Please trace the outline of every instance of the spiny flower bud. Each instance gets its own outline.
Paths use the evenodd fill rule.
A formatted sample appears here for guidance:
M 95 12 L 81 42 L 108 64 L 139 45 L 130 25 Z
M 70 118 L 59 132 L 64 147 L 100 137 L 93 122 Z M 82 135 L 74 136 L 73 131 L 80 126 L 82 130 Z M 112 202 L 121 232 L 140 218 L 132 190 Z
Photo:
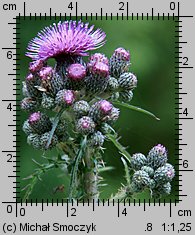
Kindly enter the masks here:
M 55 101 L 54 98 L 51 97 L 44 93 L 43 93 L 42 97 L 41 106 L 45 109 L 53 109 L 55 105 Z
M 113 132 L 113 128 L 107 123 L 106 124 L 105 122 L 101 124 L 100 129 L 103 134 L 108 134 L 112 132 Z
M 36 109 L 38 106 L 38 104 L 36 100 L 32 98 L 28 97 L 30 98 L 25 98 L 21 101 L 20 105 L 22 110 L 28 111 L 32 111 Z
M 41 149 L 42 148 L 40 138 L 42 137 L 40 135 L 36 134 L 30 134 L 27 138 L 27 142 L 28 144 L 33 146 L 33 148 L 37 149 Z
M 110 113 L 101 120 L 107 122 L 111 124 L 116 121 L 118 120 L 120 114 L 120 110 L 117 108 L 113 107 Z
M 22 128 L 25 134 L 28 135 L 32 134 L 34 131 L 30 125 L 27 119 L 24 123 Z
M 55 102 L 60 106 L 65 107 L 71 106 L 75 100 L 75 95 L 74 91 L 70 90 L 64 90 L 66 89 L 59 91 L 56 96 Z
M 117 79 L 113 77 L 109 77 L 108 79 L 107 90 L 110 91 L 115 91 L 117 88 L 118 90 L 119 84 Z
M 146 166 L 147 161 L 146 156 L 141 153 L 136 153 L 132 155 L 131 162 L 131 167 L 135 170 L 140 170 L 145 164 Z
M 92 105 L 89 111 L 89 116 L 92 117 L 95 122 L 99 122 L 100 121 L 104 118 L 111 113 L 113 106 L 109 101 L 105 100 L 102 100 L 98 101 Z
M 86 75 L 86 70 L 84 66 L 78 63 L 74 63 L 76 64 L 71 64 L 68 68 L 67 70 L 67 74 L 68 78 L 69 78 L 74 81 L 81 81 Z
M 109 69 L 108 65 L 104 63 L 100 62 L 97 62 L 90 67 L 88 66 L 89 73 L 85 80 L 85 86 L 87 91 L 90 92 L 96 93 L 97 92 L 102 92 L 106 89 L 108 81 Z
M 111 100 L 115 101 L 119 99 L 120 95 L 119 92 L 116 92 L 112 94 L 110 98 L 111 98 Z
M 172 165 L 167 163 L 168 164 L 163 165 L 165 166 L 160 167 L 155 171 L 154 176 L 154 180 L 156 181 L 157 185 L 161 185 L 163 184 L 171 181 L 175 175 L 175 171 L 173 166 Z
M 111 76 L 113 76 L 117 78 L 123 73 L 128 71 L 130 64 L 130 55 L 129 51 L 127 51 L 123 48 L 117 48 L 114 52 L 110 59 L 110 72 Z
M 39 92 L 36 87 L 40 83 L 37 77 L 32 74 L 29 74 L 26 78 L 26 86 L 29 96 L 34 97 L 35 97 L 39 96 Z
M 49 146 L 47 146 L 49 138 L 50 138 L 50 132 L 45 132 L 47 133 L 42 134 L 40 138 L 40 142 L 41 148 L 42 150 L 46 150 L 50 149 L 54 147 L 58 144 L 58 139 L 56 135 L 54 134 L 52 137 L 52 138 L 51 142 Z
M 48 66 L 49 67 L 45 67 L 40 70 L 39 74 L 40 78 L 44 80 L 45 79 L 51 78 L 53 74 L 53 68 Z
M 158 188 L 159 193 L 162 195 L 167 195 L 171 193 L 171 186 L 170 182 L 168 182 L 164 184 Z
M 96 75 L 100 78 L 104 78 L 108 77 L 109 73 L 109 68 L 107 64 L 100 62 L 98 62 L 94 64 L 91 68 L 91 73 L 94 75 Z
M 105 138 L 105 136 L 99 131 L 96 132 L 92 135 L 91 136 L 89 140 L 89 145 L 93 147 L 99 147 L 103 146 Z
M 96 53 L 92 55 L 91 56 L 89 60 L 90 62 L 89 63 L 91 66 L 96 63 L 99 62 L 101 62 L 108 65 L 109 63 L 108 59 L 104 54 L 100 53 Z
M 159 144 L 158 145 L 153 147 L 149 152 L 148 157 L 147 155 L 148 166 L 152 167 L 153 169 L 157 169 L 159 167 L 164 165 L 167 161 L 167 151 L 165 147 L 163 145 Z
M 148 186 L 148 189 L 149 187 L 152 191 L 156 186 L 156 182 L 152 179 L 150 179 L 150 180 L 147 186 Z
M 152 196 L 153 198 L 158 199 L 162 197 L 163 195 L 167 195 L 171 193 L 171 186 L 170 182 L 168 182 L 164 184 L 154 188 L 153 190 L 152 188 Z
M 33 113 L 29 116 L 28 121 L 30 126 L 31 126 L 35 133 L 40 134 L 42 134 L 50 130 L 51 130 L 52 126 L 52 124 L 48 116 L 40 112 L 34 112 L 36 113 Z
M 121 101 L 130 102 L 132 100 L 133 96 L 133 92 L 130 90 L 125 90 L 127 91 L 123 91 L 119 93 L 119 98 Z
M 129 51 L 128 51 L 121 47 L 117 48 L 114 52 L 114 56 L 118 59 L 120 59 L 124 61 L 128 61 L 126 62 L 130 61 L 130 55 Z
M 84 135 L 86 135 L 94 132 L 95 128 L 95 126 L 96 126 L 94 122 L 91 118 L 87 116 L 84 116 L 78 120 L 76 124 L 76 127 L 77 131 Z
M 50 91 L 53 96 L 55 96 L 57 93 L 58 92 L 61 90 L 63 90 L 65 85 L 65 81 L 64 81 L 63 77 L 61 77 L 58 73 L 54 72 L 53 75 L 50 80 L 51 87 L 51 91 Z
M 152 177 L 154 176 L 154 172 L 153 168 L 146 166 L 142 166 L 141 169 L 142 170 L 148 173 L 149 176 Z
M 137 87 L 137 77 L 132 73 L 127 72 L 122 74 L 121 74 L 119 79 L 118 81 L 120 88 L 130 90 L 135 89 L 133 88 Z
M 35 73 L 39 71 L 45 64 L 46 63 L 41 60 L 37 60 L 35 61 L 30 63 L 29 66 L 29 70 L 31 73 Z
M 76 118 L 79 118 L 83 116 L 87 116 L 90 108 L 90 106 L 87 101 L 81 100 L 79 101 L 74 103 L 73 108 L 73 110 L 75 114 Z
M 138 171 L 136 171 L 133 175 L 132 180 L 132 184 L 133 184 L 136 189 L 137 187 L 138 192 L 140 190 L 142 190 L 146 187 L 150 185 L 150 182 L 151 180 L 147 172 L 140 170 Z

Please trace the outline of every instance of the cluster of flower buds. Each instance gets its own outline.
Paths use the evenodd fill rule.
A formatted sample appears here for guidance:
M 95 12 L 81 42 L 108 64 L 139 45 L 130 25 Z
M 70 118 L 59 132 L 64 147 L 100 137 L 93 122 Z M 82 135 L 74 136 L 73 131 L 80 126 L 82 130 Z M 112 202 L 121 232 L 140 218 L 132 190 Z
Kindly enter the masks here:
M 141 153 L 137 153 L 132 156 L 131 164 L 131 168 L 135 171 L 132 177 L 132 190 L 135 192 L 140 192 L 148 188 L 150 189 L 152 197 L 157 198 L 161 197 L 163 195 L 170 194 L 171 190 L 171 185 L 170 183 L 175 175 L 175 171 L 173 166 L 171 164 L 167 163 L 167 151 L 164 146 L 163 146 L 159 144 L 158 145 L 152 148 L 149 152 L 147 157 Z
M 71 136 L 72 133 L 77 133 L 83 135 L 88 135 L 90 145 L 99 147 L 103 145 L 105 139 L 105 135 L 112 129 L 111 125 L 119 118 L 119 109 L 115 108 L 109 100 L 118 99 L 126 101 L 130 101 L 133 96 L 132 90 L 137 86 L 137 79 L 135 75 L 129 72 L 130 60 L 130 52 L 122 48 L 116 49 L 109 60 L 103 53 L 96 53 L 89 56 L 88 62 L 84 62 L 83 57 L 89 54 L 86 51 L 94 49 L 104 44 L 105 33 L 100 30 L 93 32 L 92 27 L 88 29 L 88 25 L 81 22 L 67 21 L 66 22 L 46 28 L 35 38 L 29 43 L 27 56 L 31 57 L 34 61 L 29 64 L 29 72 L 23 84 L 23 94 L 25 97 L 21 102 L 21 109 L 30 113 L 30 118 L 24 123 L 24 130 L 28 136 L 28 142 L 38 149 L 45 149 L 54 147 L 57 142 L 64 140 L 68 130 L 64 127 L 64 133 L 57 131 L 59 124 L 62 128 L 63 121 L 60 120 L 52 137 L 48 134 L 52 131 L 52 118 L 46 117 L 47 110 L 57 112 L 64 110 L 69 118 L 68 123 L 72 118 L 73 129 L 69 136 L 76 139 L 76 136 Z M 47 62 L 48 58 L 55 58 L 56 62 L 54 67 L 49 66 Z M 72 33 L 67 32 L 67 27 Z M 49 142 L 45 141 L 48 137 Z M 100 98 L 105 97 L 106 99 Z
M 73 106 L 73 110 L 76 118 L 76 128 L 77 132 L 88 136 L 89 145 L 95 147 L 100 147 L 103 145 L 105 138 L 105 134 L 109 132 L 107 131 L 106 133 L 104 126 L 106 125 L 110 126 L 109 125 L 116 121 L 119 117 L 119 110 L 112 105 L 109 101 L 105 100 L 100 100 L 91 105 L 91 106 L 85 101 L 80 101 L 76 102 Z
M 137 80 L 136 76 L 128 71 L 130 64 L 130 56 L 129 52 L 122 48 L 117 48 L 109 60 L 104 54 L 98 53 L 91 55 L 87 64 L 83 62 L 82 57 L 73 59 L 69 57 L 62 64 L 62 61 L 58 62 L 54 68 L 47 65 L 46 61 L 38 60 L 29 64 L 29 72 L 23 85 L 23 93 L 25 97 L 21 103 L 21 108 L 29 112 L 35 111 L 41 108 L 51 110 L 60 105 L 66 107 L 71 105 L 75 100 L 76 96 L 81 96 L 84 100 L 86 96 L 87 101 L 91 101 L 87 97 L 96 95 L 106 93 L 109 98 L 116 100 L 130 101 L 134 95 L 132 91 L 137 85 Z
M 114 100 L 129 101 L 131 101 L 133 97 L 133 89 L 137 87 L 137 78 L 134 73 L 129 72 L 130 62 L 130 55 L 129 51 L 128 51 L 123 48 L 117 48 L 114 52 L 110 59 L 109 63 L 110 69 L 110 76 L 108 80 L 107 90 L 109 93 L 109 91 L 113 93 L 111 98 Z
M 66 128 L 66 123 L 61 121 L 58 125 L 56 129 L 54 134 L 50 137 L 50 135 L 53 123 L 53 120 L 51 119 L 45 114 L 38 111 L 38 112 L 31 113 L 28 119 L 24 122 L 23 127 L 23 131 L 26 133 L 27 137 L 27 142 L 31 145 L 36 149 L 46 150 L 55 147 L 58 143 L 67 139 Z

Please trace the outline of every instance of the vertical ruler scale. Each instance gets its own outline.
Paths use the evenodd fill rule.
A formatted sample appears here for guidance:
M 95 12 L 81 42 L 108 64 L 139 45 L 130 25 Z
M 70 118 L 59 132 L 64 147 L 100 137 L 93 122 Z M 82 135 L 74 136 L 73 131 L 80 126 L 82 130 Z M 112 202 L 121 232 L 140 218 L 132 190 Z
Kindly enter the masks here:
M 2 135 L 1 152 L 2 192 L 0 197 L 2 218 L 0 230 L 2 234 L 26 234 L 30 232 L 34 234 L 41 234 L 45 232 L 51 234 L 69 232 L 92 233 L 101 234 L 108 233 L 117 234 L 122 231 L 140 234 L 148 233 L 153 234 L 194 234 L 194 212 L 193 199 L 195 195 L 193 187 L 195 162 L 193 157 L 194 109 L 192 105 L 194 83 L 192 79 L 194 75 L 194 43 L 190 35 L 189 28 L 193 28 L 191 11 L 193 0 L 188 4 L 181 1 L 165 1 L 161 4 L 151 0 L 147 3 L 140 1 L 110 1 L 106 3 L 102 1 L 92 3 L 84 1 L 74 1 L 54 3 L 47 3 L 47 6 L 41 2 L 19 1 L 15 3 L 2 3 L 0 10 L 5 19 L 1 21 L 2 28 L 8 28 L 1 43 L 2 52 L 1 63 L 3 77 L 6 77 L 6 82 L 1 87 L 1 106 L 3 119 L 1 123 Z M 51 23 L 58 20 L 63 21 L 70 18 L 82 19 L 86 21 L 93 20 L 101 21 L 105 18 L 108 23 L 115 19 L 119 21 L 152 21 L 156 20 L 161 21 L 169 20 L 175 22 L 174 37 L 174 46 L 172 50 L 174 58 L 174 95 L 175 105 L 174 116 L 175 120 L 174 125 L 175 132 L 174 141 L 175 146 L 174 153 L 176 173 L 176 178 L 174 186 L 175 199 L 151 200 L 145 199 L 122 201 L 104 200 L 91 203 L 74 201 L 70 202 L 66 199 L 51 199 L 40 198 L 33 200 L 23 200 L 20 196 L 21 189 L 20 174 L 22 142 L 21 138 L 22 119 L 20 110 L 21 92 L 21 83 L 23 79 L 21 71 L 23 67 L 22 59 L 24 58 L 20 47 L 24 40 L 21 35 L 21 23 L 29 20 L 29 31 L 32 24 L 37 21 L 43 24 L 44 20 L 49 19 Z

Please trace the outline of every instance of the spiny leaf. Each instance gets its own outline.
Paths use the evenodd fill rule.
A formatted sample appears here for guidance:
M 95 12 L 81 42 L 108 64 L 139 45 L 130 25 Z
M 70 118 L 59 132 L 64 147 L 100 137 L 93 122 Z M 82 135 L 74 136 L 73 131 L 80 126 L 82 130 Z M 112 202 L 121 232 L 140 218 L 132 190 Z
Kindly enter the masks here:
M 52 128 L 50 132 L 49 138 L 47 142 L 46 149 L 50 146 L 53 136 L 59 122 L 61 116 L 64 111 L 64 109 L 61 109 L 56 115 L 54 120 L 53 123 Z
M 113 103 L 119 106 L 121 106 L 129 109 L 132 110 L 143 113 L 152 117 L 159 121 L 160 119 L 155 115 L 149 111 L 146 110 L 136 106 L 121 102 L 115 101 Z
M 130 178 L 129 169 L 126 161 L 122 156 L 121 159 L 123 163 L 125 170 L 125 177 L 127 182 L 127 186 L 130 186 L 131 185 Z
M 111 171 L 115 169 L 115 167 L 109 166 L 105 167 L 98 168 L 98 171 L 99 173 L 107 171 Z
M 69 201 L 72 201 L 73 197 L 73 193 L 75 189 L 76 185 L 77 178 L 78 166 L 80 161 L 83 156 L 86 149 L 87 138 L 85 135 L 85 137 L 81 142 L 80 148 L 74 160 L 74 162 L 71 172 L 71 176 L 69 190 Z
M 120 152 L 129 163 L 130 163 L 131 159 L 131 155 L 127 152 L 124 146 L 123 146 L 119 143 L 116 135 L 106 134 L 108 135 L 106 135 L 109 140 L 116 146 L 114 147 L 117 147 Z

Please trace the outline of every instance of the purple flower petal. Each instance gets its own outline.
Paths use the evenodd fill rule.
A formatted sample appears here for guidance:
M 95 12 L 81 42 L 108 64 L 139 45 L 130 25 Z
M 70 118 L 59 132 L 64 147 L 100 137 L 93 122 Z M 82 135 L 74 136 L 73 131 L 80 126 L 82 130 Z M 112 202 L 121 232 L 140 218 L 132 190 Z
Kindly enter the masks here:
M 80 21 L 78 23 L 75 21 L 66 21 L 62 23 L 60 21 L 57 25 L 53 23 L 53 26 L 45 27 L 42 31 L 38 33 L 36 37 L 29 42 L 26 55 L 34 60 L 42 60 L 44 61 L 50 58 L 57 58 L 58 56 L 69 55 L 76 55 L 83 56 L 88 55 L 87 51 L 93 50 L 99 48 L 105 44 L 105 39 L 106 35 L 101 29 L 93 30 L 94 26 L 89 27 L 89 23 L 84 23 Z

